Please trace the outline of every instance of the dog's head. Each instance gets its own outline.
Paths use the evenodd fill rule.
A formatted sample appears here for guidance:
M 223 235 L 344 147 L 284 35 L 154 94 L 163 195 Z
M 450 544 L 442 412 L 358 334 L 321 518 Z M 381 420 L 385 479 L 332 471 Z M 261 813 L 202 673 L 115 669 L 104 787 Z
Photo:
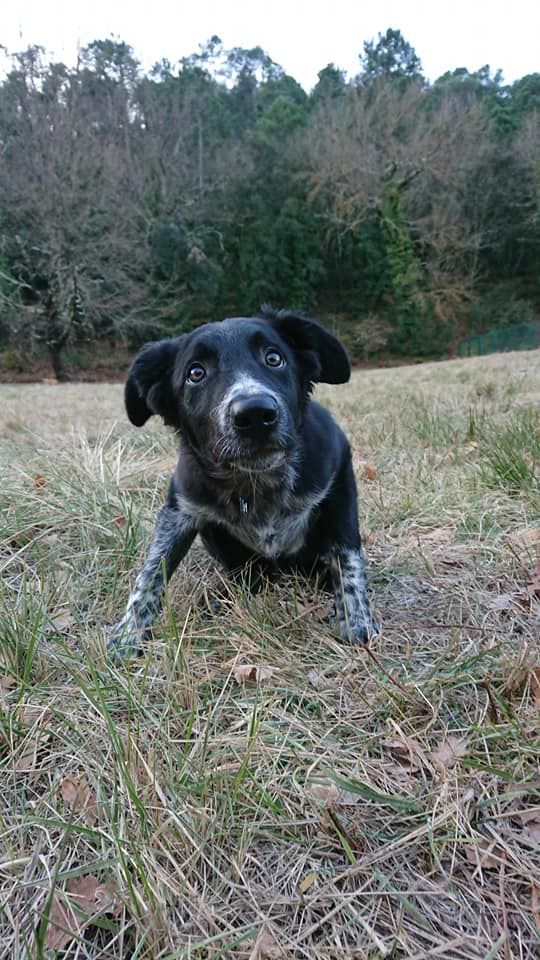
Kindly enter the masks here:
M 131 366 L 125 388 L 126 409 L 131 422 L 141 427 L 152 414 L 161 415 L 166 423 L 175 427 L 198 454 L 217 467 L 267 471 L 280 464 L 295 447 L 304 408 L 315 382 L 344 383 L 350 378 L 350 364 L 342 344 L 321 325 L 296 312 L 263 308 L 258 316 L 251 318 L 233 318 L 205 325 L 186 335 L 144 345 Z

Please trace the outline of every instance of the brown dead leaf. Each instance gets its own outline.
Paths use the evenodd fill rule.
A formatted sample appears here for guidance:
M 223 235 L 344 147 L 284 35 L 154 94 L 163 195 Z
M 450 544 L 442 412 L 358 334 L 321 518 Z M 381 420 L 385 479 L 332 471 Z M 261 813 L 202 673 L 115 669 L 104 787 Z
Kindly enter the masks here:
M 271 932 L 264 928 L 260 935 L 258 936 L 252 952 L 249 957 L 249 960 L 284 960 L 286 955 L 274 938 Z
M 232 667 L 232 672 L 235 679 L 239 684 L 248 681 L 260 683 L 269 679 L 277 672 L 277 668 L 265 665 L 243 664 L 238 664 Z
M 65 609 L 60 609 L 51 615 L 51 622 L 54 628 L 57 633 L 68 633 L 73 625 L 75 624 L 75 619 L 69 611 Z
M 113 915 L 119 912 L 121 904 L 111 889 L 105 884 L 101 884 L 96 877 L 89 875 L 68 882 L 65 896 L 61 898 L 59 892 L 55 892 L 50 913 L 44 945 L 50 949 L 63 950 L 75 936 L 79 937 L 92 918 L 108 913 Z
M 57 898 L 55 894 L 50 911 L 49 918 L 45 940 L 45 946 L 53 950 L 64 950 L 68 944 L 79 931 L 78 921 L 70 907 Z
M 5 699 L 15 684 L 15 678 L 10 674 L 0 674 L 0 702 Z
M 523 605 L 523 595 L 517 590 L 504 592 L 492 597 L 487 601 L 486 605 L 489 609 L 500 612 L 514 610 L 518 607 Z
M 310 669 L 307 674 L 306 677 L 309 683 L 316 689 L 320 689 L 328 685 L 329 681 L 327 679 L 324 674 L 314 669 Z
M 330 781 L 320 780 L 313 780 L 307 782 L 307 791 L 315 800 L 329 808 L 336 804 L 340 797 L 340 791 L 336 784 Z
M 425 533 L 422 533 L 417 539 L 422 543 L 426 543 L 431 546 L 437 546 L 450 543 L 454 539 L 455 533 L 450 527 L 439 527 Z
M 315 871 L 307 874 L 299 884 L 299 892 L 302 894 L 306 893 L 318 880 L 318 875 Z
M 375 466 L 371 464 L 365 464 L 362 473 L 362 477 L 366 480 L 371 481 L 375 481 L 377 478 L 377 470 Z
M 26 727 L 32 727 L 37 724 L 41 723 L 46 719 L 50 717 L 50 711 L 48 707 L 42 705 L 26 703 L 21 709 L 20 716 L 21 723 Z
M 126 523 L 126 517 L 122 515 L 119 515 L 114 518 L 113 522 L 118 526 L 124 526 Z
M 65 805 L 75 814 L 81 813 L 86 823 L 90 826 L 96 825 L 98 818 L 98 809 L 96 796 L 95 792 L 90 785 L 86 777 L 77 778 L 67 777 L 61 781 L 60 788 L 61 795 Z
M 527 583 L 527 592 L 530 597 L 535 597 L 540 596 L 540 559 L 538 559 L 535 566 L 530 582 Z
M 531 672 L 530 678 L 531 690 L 532 696 L 536 707 L 540 708 L 540 666 L 535 668 Z
M 538 931 L 540 932 L 540 896 L 539 889 L 533 881 L 531 881 L 531 910 L 534 922 Z
M 51 739 L 51 734 L 45 729 L 33 723 L 31 732 L 22 740 L 15 753 L 12 766 L 15 771 L 22 773 L 31 773 L 37 769 L 38 765 L 38 754 Z M 24 721 L 24 711 L 23 713 L 23 723 Z
M 418 743 L 412 739 L 404 735 L 398 738 L 390 739 L 383 741 L 383 745 L 388 753 L 395 759 L 400 766 L 411 771 L 420 769 L 422 765 L 421 761 L 424 756 L 424 752 Z
M 39 474 L 34 477 L 34 487 L 37 489 L 43 488 L 43 487 L 47 486 L 47 481 L 44 476 L 43 476 Z
M 524 831 L 529 839 L 535 843 L 540 844 L 540 807 L 539 807 L 529 809 L 520 811 L 517 814 L 524 826 Z
M 449 734 L 443 741 L 438 748 L 431 752 L 432 759 L 442 768 L 448 769 L 454 766 L 467 752 L 467 742 L 464 738 L 460 738 Z
M 483 869 L 500 869 L 502 860 L 505 858 L 505 852 L 494 843 L 490 843 L 486 840 L 481 840 L 477 843 L 464 845 L 465 855 L 467 860 L 474 865 Z
M 321 622 L 325 621 L 332 611 L 332 602 L 320 600 L 314 603 L 306 603 L 300 600 L 296 600 L 295 606 L 298 616 L 302 618 L 309 618 L 314 621 Z
M 527 667 L 519 664 L 510 667 L 510 671 L 505 678 L 502 692 L 507 699 L 511 700 L 518 696 L 520 696 L 529 679 L 529 671 Z
M 516 546 L 528 548 L 538 545 L 540 546 L 540 526 L 536 527 L 528 526 L 514 531 L 508 535 L 507 540 Z

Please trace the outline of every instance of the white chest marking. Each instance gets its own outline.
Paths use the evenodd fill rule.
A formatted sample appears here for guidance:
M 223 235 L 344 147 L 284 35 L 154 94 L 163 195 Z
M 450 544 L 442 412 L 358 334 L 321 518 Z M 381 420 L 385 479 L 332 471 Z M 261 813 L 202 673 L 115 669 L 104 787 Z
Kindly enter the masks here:
M 256 511 L 248 508 L 247 512 L 242 512 L 236 505 L 208 507 L 197 504 L 181 496 L 178 497 L 179 509 L 190 517 L 200 527 L 209 522 L 223 527 L 238 540 L 260 555 L 271 559 L 285 554 L 291 556 L 298 552 L 304 544 L 311 516 L 315 508 L 325 499 L 333 481 L 333 477 L 323 489 L 302 497 L 289 496 L 287 504 L 279 504 L 265 514 L 257 516 Z

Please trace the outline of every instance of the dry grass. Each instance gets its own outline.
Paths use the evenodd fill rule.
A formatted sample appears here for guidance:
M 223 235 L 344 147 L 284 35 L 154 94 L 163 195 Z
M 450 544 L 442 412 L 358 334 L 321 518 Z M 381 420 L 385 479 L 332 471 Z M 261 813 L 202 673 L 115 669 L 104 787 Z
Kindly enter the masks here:
M 356 374 L 350 387 L 320 390 L 353 440 L 375 605 L 384 623 L 384 637 L 375 644 L 376 661 L 335 641 L 317 598 L 304 583 L 290 581 L 256 598 L 231 591 L 226 616 L 207 617 L 202 600 L 219 576 L 197 549 L 175 579 L 150 655 L 133 665 L 112 666 L 102 655 L 103 627 L 120 612 L 175 456 L 173 439 L 156 424 L 137 432 L 123 420 L 120 386 L 0 386 L 3 488 L 0 615 L 0 956 L 5 959 L 52 956 L 47 944 L 63 940 L 54 919 L 74 933 L 64 939 L 68 958 L 260 958 L 503 958 L 538 957 L 540 917 L 540 724 L 539 581 L 540 525 L 538 402 L 540 395 L 540 352 L 533 352 Z M 273 667 L 264 680 L 237 683 L 234 672 L 240 663 Z M 102 885 L 83 897 L 90 875 Z

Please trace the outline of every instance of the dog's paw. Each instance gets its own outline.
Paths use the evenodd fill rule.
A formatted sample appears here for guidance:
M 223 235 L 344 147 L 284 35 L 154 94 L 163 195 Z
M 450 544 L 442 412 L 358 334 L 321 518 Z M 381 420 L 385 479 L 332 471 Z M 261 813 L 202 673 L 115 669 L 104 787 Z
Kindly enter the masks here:
M 368 622 L 364 623 L 353 631 L 353 643 L 362 644 L 367 644 L 375 637 L 381 633 L 381 628 L 379 623 L 372 615 Z
M 356 623 L 344 625 L 342 622 L 340 631 L 343 640 L 348 643 L 359 645 L 366 645 L 375 637 L 381 633 L 381 628 L 379 623 L 371 613 L 368 618 Z
M 120 660 L 124 660 L 133 659 L 142 655 L 144 641 L 147 635 L 147 631 L 137 628 L 134 624 L 122 620 L 107 630 L 107 652 L 110 658 Z

